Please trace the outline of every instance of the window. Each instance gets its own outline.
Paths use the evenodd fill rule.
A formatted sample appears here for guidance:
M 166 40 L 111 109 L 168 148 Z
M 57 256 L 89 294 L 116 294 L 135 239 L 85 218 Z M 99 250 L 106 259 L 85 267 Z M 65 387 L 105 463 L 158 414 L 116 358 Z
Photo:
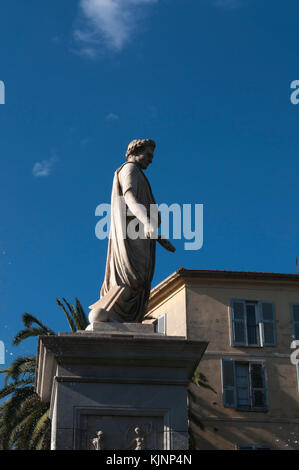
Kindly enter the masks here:
M 223 403 L 224 407 L 247 411 L 267 411 L 267 398 L 265 374 L 265 366 L 264 362 L 248 362 L 228 360 L 222 360 L 222 381 Z
M 232 345 L 249 346 L 276 346 L 275 314 L 273 303 L 269 302 L 250 301 L 242 300 L 233 300 L 231 303 L 231 319 Z
M 293 328 L 293 340 L 299 340 L 299 304 L 293 303 L 292 302 L 291 306 L 292 330 Z M 297 380 L 298 392 L 299 390 L 299 364 L 296 365 L 297 376 Z
M 292 323 L 293 325 L 293 339 L 295 340 L 299 340 L 299 304 L 297 304 L 293 303 L 294 304 L 291 304 Z
M 166 335 L 166 314 L 165 314 L 161 316 L 156 320 L 155 319 L 154 326 L 155 332 Z
M 259 446 L 248 444 L 237 445 L 237 450 L 271 450 L 271 447 L 269 446 Z

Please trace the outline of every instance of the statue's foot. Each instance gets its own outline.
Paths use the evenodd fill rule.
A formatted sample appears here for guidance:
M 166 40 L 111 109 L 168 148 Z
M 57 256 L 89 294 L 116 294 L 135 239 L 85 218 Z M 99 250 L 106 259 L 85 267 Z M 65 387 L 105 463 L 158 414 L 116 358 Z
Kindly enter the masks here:
M 109 315 L 107 311 L 105 309 L 101 308 L 94 308 L 89 314 L 89 322 L 91 323 L 104 322 L 108 321 L 108 317 Z

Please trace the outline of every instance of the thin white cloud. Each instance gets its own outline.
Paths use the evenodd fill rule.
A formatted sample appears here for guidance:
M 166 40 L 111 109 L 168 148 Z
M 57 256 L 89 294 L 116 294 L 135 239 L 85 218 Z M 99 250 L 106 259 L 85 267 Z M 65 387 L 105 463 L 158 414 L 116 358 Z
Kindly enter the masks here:
M 87 58 L 91 60 L 95 60 L 97 57 L 97 49 L 94 47 L 87 47 L 83 46 L 81 47 L 76 49 L 72 48 L 71 51 L 76 54 L 83 57 Z
M 37 178 L 40 177 L 47 177 L 52 173 L 55 162 L 58 160 L 57 157 L 52 157 L 52 158 L 38 162 L 35 163 L 33 167 L 32 172 L 33 176 Z
M 119 116 L 116 114 L 111 112 L 112 113 L 108 113 L 110 114 L 106 115 L 105 119 L 107 121 L 111 121 L 109 122 L 119 120 Z
M 105 46 L 117 51 L 120 51 L 129 41 L 138 28 L 140 21 L 140 15 L 143 14 L 143 7 L 159 2 L 159 0 L 79 0 L 80 16 L 80 27 L 76 28 L 74 32 L 74 38 L 79 48 L 79 53 L 93 59 L 101 46 Z

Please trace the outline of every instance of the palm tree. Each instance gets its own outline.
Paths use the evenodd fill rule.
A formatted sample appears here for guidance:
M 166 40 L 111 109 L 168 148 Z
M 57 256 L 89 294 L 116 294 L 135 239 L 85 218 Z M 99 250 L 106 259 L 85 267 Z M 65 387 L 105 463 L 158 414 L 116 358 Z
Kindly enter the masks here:
M 6 399 L 0 406 L 0 450 L 7 450 L 11 449 L 22 450 L 45 450 L 50 448 L 50 430 L 49 407 L 49 403 L 42 403 L 39 397 L 35 392 L 34 386 L 36 369 L 36 360 L 35 356 L 18 357 L 8 368 L 0 370 L 5 376 L 4 386 L 0 391 L 0 399 Z M 27 338 L 45 335 L 56 335 L 54 331 L 46 326 L 35 317 L 28 313 L 22 315 L 22 321 L 25 328 L 20 331 L 15 337 L 13 341 L 13 345 L 18 345 Z M 76 297 L 76 302 L 75 306 L 71 305 L 63 298 L 62 302 L 58 299 L 56 299 L 59 306 L 63 310 L 72 331 L 84 330 L 88 324 L 88 319 L 80 302 Z
M 49 417 L 49 403 L 43 403 L 35 392 L 36 356 L 18 357 L 8 368 L 0 370 L 5 376 L 4 386 L 0 391 L 0 399 L 6 399 L 0 406 L 0 450 L 46 450 L 50 448 L 51 423 Z M 24 327 L 15 337 L 12 343 L 16 346 L 29 337 L 36 337 L 46 335 L 56 335 L 54 331 L 46 326 L 34 316 L 28 313 L 23 313 L 22 320 Z M 63 297 L 62 301 L 56 299 L 58 305 L 63 311 L 72 332 L 85 329 L 89 322 L 80 301 L 76 298 L 76 306 L 70 305 Z M 216 393 L 202 373 L 196 371 L 188 390 L 189 400 L 189 421 L 203 429 L 203 426 L 196 414 L 193 404 L 197 400 L 196 387 L 205 387 Z M 196 436 L 189 426 L 190 448 L 195 448 Z

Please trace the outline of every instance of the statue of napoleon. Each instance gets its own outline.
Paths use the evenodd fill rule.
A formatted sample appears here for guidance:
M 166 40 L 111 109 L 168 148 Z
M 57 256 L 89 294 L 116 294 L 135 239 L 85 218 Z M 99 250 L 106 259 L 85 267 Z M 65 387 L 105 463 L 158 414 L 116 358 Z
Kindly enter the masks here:
M 107 322 L 138 323 L 142 321 L 147 311 L 152 279 L 154 274 L 156 242 L 170 252 L 174 252 L 176 248 L 162 235 L 158 235 L 158 228 L 161 222 L 160 215 L 148 180 L 144 172 L 153 161 L 156 144 L 152 139 L 143 139 L 141 140 L 134 140 L 129 144 L 126 154 L 127 161 L 116 171 L 114 176 L 111 200 L 111 224 L 108 249 L 105 277 L 102 287 L 100 300 L 90 306 L 91 311 L 89 317 L 90 323 Z

